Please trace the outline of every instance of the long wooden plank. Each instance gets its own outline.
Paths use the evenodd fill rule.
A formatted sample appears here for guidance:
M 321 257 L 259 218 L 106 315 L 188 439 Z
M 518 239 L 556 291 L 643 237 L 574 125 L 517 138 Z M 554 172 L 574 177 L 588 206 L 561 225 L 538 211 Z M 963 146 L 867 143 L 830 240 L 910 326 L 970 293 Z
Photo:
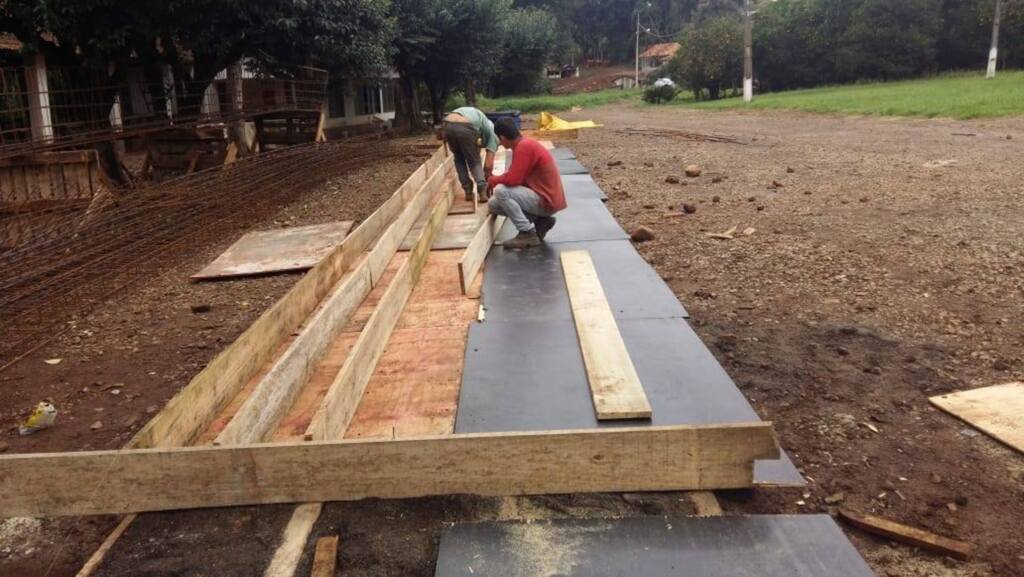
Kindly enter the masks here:
M 514 495 L 586 492 L 697 490 L 751 487 L 754 460 L 779 458 L 779 449 L 769 422 L 741 424 L 474 434 L 392 440 L 353 440 L 250 445 L 227 447 L 195 447 L 0 456 L 0 517 L 105 514 L 274 503 L 339 501 L 369 498 L 407 498 L 451 494 Z
M 931 397 L 930 402 L 947 413 L 959 418 L 1019 451 L 1024 452 L 1024 382 L 1014 382 L 1005 384 Z
M 415 171 L 391 197 L 347 237 L 344 242 L 293 286 L 291 290 L 253 323 L 238 339 L 225 349 L 168 402 L 164 409 L 138 432 L 129 444 L 132 448 L 180 446 L 189 444 L 240 390 L 254 373 L 259 370 L 288 335 L 298 328 L 319 303 L 333 288 L 339 279 L 400 213 L 403 207 L 431 172 L 446 159 L 447 151 L 440 149 Z
M 364 327 L 344 364 L 336 377 L 307 429 L 306 439 L 337 439 L 342 437 L 353 415 L 400 315 L 419 277 L 434 239 L 440 230 L 454 196 L 450 182 L 432 209 L 430 221 L 421 234 L 420 238 L 382 297 L 376 308 Z
M 321 512 L 323 504 L 318 502 L 316 503 L 306 503 L 296 507 L 283 533 L 281 541 L 264 573 L 264 577 L 293 577 L 309 536 Z
M 462 294 L 468 295 L 470 286 L 480 272 L 497 235 L 504 223 L 506 217 L 490 214 L 487 219 L 477 232 L 465 250 L 458 264 L 459 281 Z
M 947 538 L 919 529 L 901 524 L 871 515 L 862 515 L 846 510 L 840 510 L 838 515 L 846 521 L 862 530 L 900 542 L 964 560 L 968 559 L 972 556 L 974 548 L 972 544 Z
M 589 253 L 585 250 L 575 251 L 563 251 L 560 255 L 572 310 L 596 414 L 599 420 L 651 418 L 652 410 L 607 301 Z
M 334 338 L 352 316 L 374 284 L 374 263 L 394 257 L 400 243 L 440 186 L 452 166 L 450 162 L 442 163 L 420 188 L 401 214 L 376 243 L 368 256 L 341 282 L 318 312 L 312 317 L 297 337 L 257 386 L 216 440 L 222 444 L 232 444 L 260 441 L 267 437 L 287 411 Z

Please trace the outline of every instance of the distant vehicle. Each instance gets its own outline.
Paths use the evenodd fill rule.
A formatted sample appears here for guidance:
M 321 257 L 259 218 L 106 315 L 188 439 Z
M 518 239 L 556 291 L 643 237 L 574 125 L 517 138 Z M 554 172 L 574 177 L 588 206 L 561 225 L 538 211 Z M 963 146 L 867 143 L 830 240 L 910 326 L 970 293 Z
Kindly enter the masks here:
M 672 79 L 666 77 L 658 79 L 654 82 L 653 87 L 659 87 L 668 86 L 675 87 L 676 85 Z

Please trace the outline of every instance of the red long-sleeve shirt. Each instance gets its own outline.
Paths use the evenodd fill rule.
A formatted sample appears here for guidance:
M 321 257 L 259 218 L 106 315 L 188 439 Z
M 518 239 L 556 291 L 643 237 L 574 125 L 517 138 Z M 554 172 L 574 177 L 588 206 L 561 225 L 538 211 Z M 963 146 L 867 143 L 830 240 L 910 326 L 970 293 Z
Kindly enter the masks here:
M 563 187 L 556 163 L 549 151 L 537 141 L 523 136 L 513 147 L 513 159 L 511 165 L 504 174 L 489 177 L 488 183 L 492 188 L 499 184 L 511 187 L 518 186 L 526 186 L 541 196 L 547 209 L 553 213 L 565 209 L 567 204 Z

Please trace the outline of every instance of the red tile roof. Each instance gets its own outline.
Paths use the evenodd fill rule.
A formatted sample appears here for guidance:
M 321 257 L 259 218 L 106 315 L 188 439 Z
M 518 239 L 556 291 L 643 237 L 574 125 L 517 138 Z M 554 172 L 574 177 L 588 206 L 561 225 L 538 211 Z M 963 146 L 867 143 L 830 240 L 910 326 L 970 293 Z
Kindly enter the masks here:
M 0 50 L 11 51 L 20 51 L 22 47 L 22 43 L 12 34 L 8 33 L 0 33 Z
M 680 43 L 673 42 L 668 43 L 663 43 L 655 44 L 646 49 L 639 57 L 643 58 L 672 57 L 681 47 Z

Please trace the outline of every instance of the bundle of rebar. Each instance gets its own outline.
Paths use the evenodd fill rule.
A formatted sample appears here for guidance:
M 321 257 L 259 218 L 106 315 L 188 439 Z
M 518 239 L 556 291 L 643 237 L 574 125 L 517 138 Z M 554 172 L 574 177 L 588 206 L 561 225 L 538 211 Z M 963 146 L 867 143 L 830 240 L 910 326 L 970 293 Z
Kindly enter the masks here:
M 166 263 L 170 259 L 233 228 L 251 226 L 332 177 L 373 161 L 406 152 L 403 148 L 384 141 L 368 146 L 365 141 L 304 144 L 248 157 L 226 166 L 208 169 L 149 188 L 121 191 L 69 210 L 30 216 L 38 221 L 30 239 L 0 254 L 0 370 L 68 327 L 68 319 L 91 310 L 114 293 Z M 18 218 L 23 215 L 0 216 L 0 220 Z

